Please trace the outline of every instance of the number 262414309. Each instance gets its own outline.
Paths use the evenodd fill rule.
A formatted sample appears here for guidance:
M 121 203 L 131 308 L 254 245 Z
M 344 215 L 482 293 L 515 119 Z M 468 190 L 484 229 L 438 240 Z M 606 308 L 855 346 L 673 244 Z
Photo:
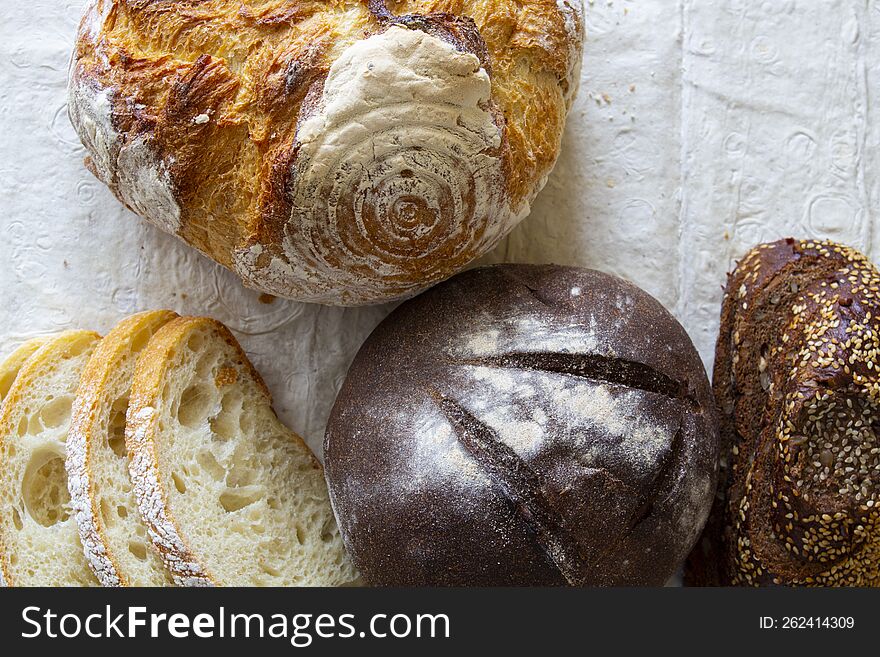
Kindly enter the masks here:
M 759 625 L 761 629 L 853 629 L 855 625 L 855 621 L 853 617 L 849 616 L 830 617 L 818 616 L 796 616 L 776 618 L 769 616 L 760 617 Z

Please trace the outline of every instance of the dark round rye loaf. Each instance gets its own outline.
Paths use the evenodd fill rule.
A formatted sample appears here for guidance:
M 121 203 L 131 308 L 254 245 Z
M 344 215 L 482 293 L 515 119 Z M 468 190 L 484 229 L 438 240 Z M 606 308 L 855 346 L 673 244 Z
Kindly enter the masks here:
M 695 585 L 880 585 L 880 441 L 876 435 L 880 424 L 880 373 L 877 368 L 880 339 L 880 274 L 863 255 L 835 243 L 789 240 L 760 245 L 748 253 L 728 278 L 712 382 L 721 418 L 722 457 L 718 491 L 710 520 L 685 569 L 685 583 Z
M 715 486 L 718 449 L 717 422 L 709 383 L 699 357 L 683 328 L 656 300 L 628 282 L 596 271 L 554 266 L 501 265 L 469 271 L 400 306 L 367 340 L 351 367 L 328 422 L 325 445 L 326 472 L 342 534 L 358 568 L 372 585 L 661 585 L 674 573 L 697 539 L 710 508 Z

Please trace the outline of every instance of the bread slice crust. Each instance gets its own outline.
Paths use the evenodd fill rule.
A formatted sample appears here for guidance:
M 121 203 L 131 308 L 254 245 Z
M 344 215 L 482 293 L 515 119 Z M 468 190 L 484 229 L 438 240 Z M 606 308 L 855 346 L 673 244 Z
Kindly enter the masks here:
M 73 399 L 81 370 L 100 339 L 98 333 L 74 330 L 58 334 L 39 347 L 22 366 L 0 410 L 0 509 L 0 584 L 9 586 L 48 585 L 98 585 L 82 554 L 74 519 L 64 515 L 67 510 L 61 495 L 67 493 L 63 462 L 69 423 L 63 405 Z M 55 572 L 47 573 L 43 564 L 28 564 L 14 537 L 22 531 L 30 540 L 44 542 L 40 549 L 47 552 L 46 560 Z M 39 510 L 49 494 L 50 509 L 45 517 L 34 517 L 32 509 Z M 48 388 L 45 398 L 36 399 L 38 392 Z M 43 404 L 41 409 L 32 408 L 35 402 Z M 33 508 L 29 502 L 29 496 L 34 498 Z M 62 374 L 71 380 L 61 380 Z
M 356 573 L 345 555 L 333 518 L 320 464 L 300 437 L 282 426 L 272 411 L 269 391 L 229 330 L 217 321 L 208 318 L 182 317 L 169 322 L 157 332 L 139 358 L 127 416 L 126 442 L 130 455 L 130 474 L 141 514 L 147 526 L 150 538 L 179 586 L 241 585 L 342 584 L 355 580 Z M 171 386 L 205 385 L 207 379 L 212 389 L 229 391 L 239 385 L 251 393 L 242 406 L 271 416 L 272 441 L 283 444 L 287 454 L 295 455 L 298 465 L 292 460 L 284 466 L 303 481 L 308 503 L 319 510 L 333 526 L 332 535 L 324 547 L 322 563 L 296 577 L 288 577 L 285 564 L 271 563 L 268 572 L 277 568 L 283 574 L 274 573 L 264 582 L 257 577 L 221 576 L 204 545 L 193 539 L 207 524 L 213 532 L 225 532 L 219 540 L 225 548 L 237 539 L 230 528 L 251 506 L 229 510 L 224 516 L 213 497 L 203 513 L 204 522 L 184 524 L 180 519 L 186 495 L 198 495 L 207 487 L 188 481 L 185 487 L 177 478 L 180 463 L 172 462 L 172 442 L 183 425 L 177 425 L 186 391 L 175 399 L 164 396 Z M 286 473 L 276 471 L 241 488 L 231 481 L 231 472 L 223 458 L 212 459 L 208 466 L 233 491 L 264 487 L 269 498 L 275 495 L 276 509 L 287 510 L 285 495 L 297 495 L 299 491 L 279 491 L 279 483 Z M 209 374 L 181 374 L 189 354 L 207 352 L 206 344 L 216 347 L 221 356 Z M 240 544 L 239 549 L 249 552 L 244 556 L 256 570 L 266 556 L 261 550 L 261 535 L 247 535 L 255 542 Z M 220 449 L 218 436 L 211 432 L 186 451 L 188 456 L 201 449 Z M 298 536 L 299 526 L 293 527 L 294 518 L 286 518 L 289 525 L 284 534 L 271 537 L 277 542 L 290 541 L 290 535 Z M 329 566 L 330 554 L 340 576 L 321 578 L 316 572 Z M 207 427 L 217 420 L 216 409 L 205 414 L 199 426 Z M 224 438 L 227 446 L 248 432 L 237 433 L 241 420 L 240 416 L 232 432 L 236 436 Z
M 149 339 L 161 326 L 178 316 L 173 311 L 159 310 L 137 314 L 123 320 L 107 334 L 90 359 L 83 373 L 73 410 L 66 461 L 71 499 L 86 559 L 101 584 L 108 587 L 129 586 L 171 586 L 173 582 L 160 557 L 148 546 L 142 556 L 144 567 L 125 571 L 119 553 L 130 548 L 113 540 L 103 508 L 109 508 L 111 521 L 128 525 L 140 522 L 133 493 L 120 490 L 108 481 L 103 490 L 99 484 L 98 465 L 113 468 L 113 479 L 128 481 L 128 455 L 119 456 L 114 452 L 111 433 L 112 414 L 125 411 L 114 407 L 115 402 L 128 397 L 138 355 Z M 130 538 L 138 547 L 142 545 L 135 535 Z
M 51 336 L 39 336 L 27 340 L 9 354 L 0 366 L 0 405 L 2 403 L 10 391 L 19 372 L 29 358 L 42 346 L 49 340 Z

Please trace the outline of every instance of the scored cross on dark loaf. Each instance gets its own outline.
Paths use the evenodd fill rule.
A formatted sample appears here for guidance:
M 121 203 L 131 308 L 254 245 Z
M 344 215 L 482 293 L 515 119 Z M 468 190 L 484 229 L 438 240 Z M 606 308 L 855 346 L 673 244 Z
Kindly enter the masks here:
M 721 410 L 722 464 L 719 491 L 709 524 L 686 566 L 686 583 L 698 585 L 819 585 L 880 586 L 880 439 L 880 370 L 880 273 L 861 253 L 831 242 L 786 240 L 758 246 L 747 254 L 729 278 L 722 313 L 713 381 L 717 402 Z
M 402 305 L 371 335 L 353 363 L 328 422 L 325 446 L 327 475 L 342 534 L 358 568 L 371 585 L 662 585 L 675 572 L 697 539 L 712 503 L 717 457 L 717 427 L 710 387 L 701 360 L 684 330 L 658 302 L 630 283 L 596 271 L 556 266 L 505 265 L 469 271 Z

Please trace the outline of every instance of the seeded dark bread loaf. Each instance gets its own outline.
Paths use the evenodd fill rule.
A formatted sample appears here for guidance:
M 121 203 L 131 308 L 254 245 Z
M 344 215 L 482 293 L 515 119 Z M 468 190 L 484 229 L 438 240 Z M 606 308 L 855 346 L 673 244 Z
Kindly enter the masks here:
M 880 373 L 877 368 L 880 339 L 880 274 L 863 255 L 835 243 L 789 240 L 760 245 L 748 253 L 728 279 L 712 383 L 721 413 L 722 465 L 717 499 L 704 535 L 688 561 L 684 581 L 696 585 L 880 585 L 880 439 Z
M 399 307 L 367 340 L 352 365 L 329 420 L 325 444 L 326 469 L 335 510 L 349 551 L 368 583 L 378 585 L 661 585 L 675 572 L 700 534 L 714 494 L 718 448 L 717 427 L 710 387 L 698 354 L 681 326 L 655 299 L 623 280 L 591 270 L 549 266 L 506 265 L 467 271 Z
M 458 271 L 491 249 L 526 215 L 558 158 L 565 121 L 578 86 L 583 35 L 582 0 L 259 0 L 92 0 L 81 24 L 70 73 L 70 117 L 89 155 L 89 168 L 133 211 L 239 274 L 247 285 L 281 297 L 354 306 L 410 295 Z

